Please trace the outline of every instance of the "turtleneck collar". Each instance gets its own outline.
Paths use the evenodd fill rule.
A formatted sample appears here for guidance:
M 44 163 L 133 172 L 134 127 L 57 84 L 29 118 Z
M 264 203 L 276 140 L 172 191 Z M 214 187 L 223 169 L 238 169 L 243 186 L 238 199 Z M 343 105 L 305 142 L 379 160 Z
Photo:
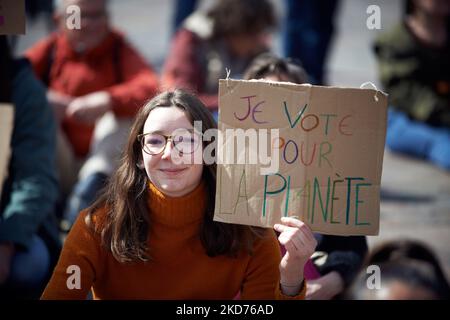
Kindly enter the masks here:
M 192 192 L 180 197 L 171 197 L 166 195 L 159 190 L 150 182 L 148 183 L 149 187 L 149 205 L 152 221 L 172 227 L 182 227 L 194 223 L 198 223 L 202 220 L 205 213 L 206 205 L 206 189 L 205 182 L 202 180 L 198 186 Z

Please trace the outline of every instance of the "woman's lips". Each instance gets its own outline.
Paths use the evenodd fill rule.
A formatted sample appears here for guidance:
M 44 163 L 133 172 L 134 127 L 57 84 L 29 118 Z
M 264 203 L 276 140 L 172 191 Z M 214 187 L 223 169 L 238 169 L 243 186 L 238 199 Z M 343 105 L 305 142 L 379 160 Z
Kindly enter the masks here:
M 171 176 L 175 176 L 181 173 L 182 172 L 184 172 L 187 168 L 174 168 L 170 169 L 158 169 L 166 175 Z

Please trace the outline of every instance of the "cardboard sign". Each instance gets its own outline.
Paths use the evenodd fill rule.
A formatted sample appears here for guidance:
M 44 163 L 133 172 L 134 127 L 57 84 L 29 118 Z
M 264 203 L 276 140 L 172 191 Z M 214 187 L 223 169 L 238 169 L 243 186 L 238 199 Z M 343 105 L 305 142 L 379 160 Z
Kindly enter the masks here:
M 7 176 L 9 160 L 11 154 L 10 145 L 13 127 L 14 110 L 12 105 L 3 103 L 0 103 L 0 195 L 1 197 L 3 184 Z
M 0 0 L 0 35 L 25 34 L 25 0 Z
M 255 80 L 219 80 L 219 129 L 216 203 L 214 221 L 268 227 L 272 227 L 283 216 L 296 216 L 317 232 L 338 235 L 378 235 L 379 225 L 380 184 L 386 131 L 387 97 L 384 93 L 371 89 L 325 87 Z

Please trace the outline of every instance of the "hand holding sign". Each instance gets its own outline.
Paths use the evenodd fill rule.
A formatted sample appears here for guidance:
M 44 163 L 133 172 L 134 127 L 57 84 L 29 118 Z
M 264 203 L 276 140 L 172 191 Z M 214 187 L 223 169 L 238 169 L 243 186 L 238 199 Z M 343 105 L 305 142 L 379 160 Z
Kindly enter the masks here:
M 301 221 L 292 217 L 283 217 L 281 220 L 281 224 L 275 224 L 274 229 L 280 233 L 278 239 L 281 245 L 282 245 L 286 248 L 286 252 L 281 261 L 280 266 L 280 281 L 284 294 L 296 294 L 300 288 L 303 278 L 303 273 L 304 267 L 307 261 L 314 252 L 317 245 L 317 242 L 312 232 L 308 226 Z

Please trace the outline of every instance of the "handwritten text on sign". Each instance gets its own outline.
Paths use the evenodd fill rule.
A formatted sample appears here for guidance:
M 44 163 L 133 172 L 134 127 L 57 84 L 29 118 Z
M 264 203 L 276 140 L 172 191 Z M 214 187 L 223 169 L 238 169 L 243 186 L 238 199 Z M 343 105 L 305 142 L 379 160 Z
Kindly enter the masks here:
M 235 135 L 232 140 L 227 134 L 218 147 L 228 153 L 236 148 L 233 139 L 245 139 L 246 152 L 270 153 L 273 171 L 267 174 L 261 174 L 264 165 L 224 161 L 218 164 L 215 220 L 225 222 L 262 226 L 271 226 L 279 221 L 281 216 L 297 216 L 309 225 L 315 231 L 331 234 L 349 235 L 354 234 L 377 234 L 379 221 L 379 191 L 385 135 L 387 98 L 384 94 L 378 92 L 378 102 L 374 98 L 375 90 L 340 88 L 329 88 L 304 85 L 269 83 L 262 81 L 251 81 L 221 80 L 219 92 L 219 129 L 222 133 L 238 129 L 245 134 Z M 267 146 L 257 140 L 260 136 L 250 132 L 267 132 Z M 278 134 L 272 135 L 273 129 L 278 129 Z M 265 146 L 270 151 L 262 150 Z

